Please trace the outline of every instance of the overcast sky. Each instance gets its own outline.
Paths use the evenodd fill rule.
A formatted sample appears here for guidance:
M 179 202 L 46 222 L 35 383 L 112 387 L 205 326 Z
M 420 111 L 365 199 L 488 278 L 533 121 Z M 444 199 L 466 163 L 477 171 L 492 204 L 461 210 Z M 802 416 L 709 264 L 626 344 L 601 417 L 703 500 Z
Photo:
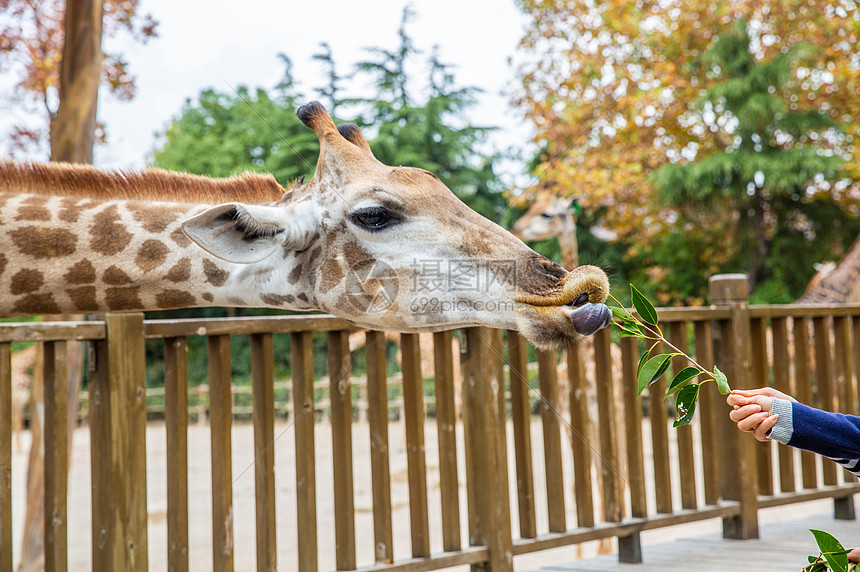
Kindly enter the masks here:
M 140 10 L 159 19 L 159 37 L 144 45 L 122 38 L 107 42 L 104 49 L 122 52 L 137 80 L 137 94 L 133 102 L 121 102 L 103 93 L 99 105 L 99 118 L 108 125 L 109 142 L 96 149 L 96 164 L 102 167 L 144 167 L 155 143 L 154 132 L 162 130 L 179 111 L 187 98 L 195 99 L 200 90 L 211 87 L 224 92 L 238 85 L 272 88 L 284 72 L 276 54 L 284 51 L 294 62 L 294 74 L 301 92 L 313 98 L 313 89 L 324 84 L 319 63 L 311 60 L 321 41 L 330 43 L 340 72 L 350 72 L 353 63 L 367 56 L 364 47 L 379 46 L 391 49 L 398 45 L 397 32 L 405 0 L 317 0 L 302 2 L 154 0 L 140 0 Z M 502 128 L 492 139 L 499 148 L 525 142 L 530 131 L 508 104 L 510 90 L 516 82 L 508 61 L 522 35 L 525 19 L 512 0 L 435 0 L 412 2 L 417 16 L 408 29 L 416 47 L 427 54 L 438 44 L 441 61 L 452 64 L 458 84 L 476 86 L 485 90 L 468 117 L 475 125 L 496 125 Z M 8 88 L 10 77 L 0 78 L 0 90 Z

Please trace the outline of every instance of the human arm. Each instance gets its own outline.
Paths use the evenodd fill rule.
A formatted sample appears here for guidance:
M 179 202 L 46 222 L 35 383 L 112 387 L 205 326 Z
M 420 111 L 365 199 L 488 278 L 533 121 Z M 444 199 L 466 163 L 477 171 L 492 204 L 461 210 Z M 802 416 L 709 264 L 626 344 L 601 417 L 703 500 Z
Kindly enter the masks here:
M 792 398 L 771 388 L 752 390 L 735 390 L 726 400 L 733 408 L 729 417 L 737 423 L 740 430 L 753 433 L 759 441 L 773 439 L 790 446 L 814 452 L 832 459 L 854 474 L 860 476 L 860 417 L 822 411 L 797 402 Z

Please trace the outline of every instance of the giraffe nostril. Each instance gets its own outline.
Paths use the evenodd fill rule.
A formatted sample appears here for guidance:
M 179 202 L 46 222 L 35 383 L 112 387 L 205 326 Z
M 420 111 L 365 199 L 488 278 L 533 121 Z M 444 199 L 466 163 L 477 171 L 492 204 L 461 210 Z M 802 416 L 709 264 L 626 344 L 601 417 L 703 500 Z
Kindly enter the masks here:
M 586 292 L 584 292 L 579 295 L 572 301 L 567 304 L 568 306 L 573 307 L 579 307 L 589 302 L 589 294 Z

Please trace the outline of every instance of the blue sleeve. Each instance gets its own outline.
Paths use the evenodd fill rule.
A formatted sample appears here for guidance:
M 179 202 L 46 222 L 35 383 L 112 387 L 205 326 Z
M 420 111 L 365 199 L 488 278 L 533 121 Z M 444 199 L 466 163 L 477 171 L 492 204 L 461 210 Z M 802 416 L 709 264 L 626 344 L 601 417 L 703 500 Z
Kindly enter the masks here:
M 793 401 L 791 409 L 792 434 L 786 445 L 810 451 L 830 458 L 841 464 L 849 471 L 856 474 L 860 471 L 860 417 L 823 411 Z

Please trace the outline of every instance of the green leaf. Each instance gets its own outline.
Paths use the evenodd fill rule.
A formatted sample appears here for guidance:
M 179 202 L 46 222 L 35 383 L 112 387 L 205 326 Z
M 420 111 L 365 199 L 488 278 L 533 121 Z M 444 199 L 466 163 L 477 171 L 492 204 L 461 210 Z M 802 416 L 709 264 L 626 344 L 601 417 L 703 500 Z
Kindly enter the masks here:
M 648 360 L 642 367 L 638 375 L 638 393 L 640 394 L 647 386 L 656 381 L 663 375 L 670 365 L 671 358 L 680 354 L 672 353 L 667 354 L 660 354 Z
M 635 286 L 631 284 L 631 294 L 633 304 L 641 319 L 648 324 L 656 326 L 658 322 L 658 317 L 655 308 L 651 303 Z
M 667 390 L 667 396 L 680 389 L 701 373 L 697 368 L 691 366 L 683 369 L 674 376 Z
M 815 538 L 823 557 L 827 562 L 831 569 L 837 572 L 847 572 L 848 568 L 848 564 L 847 551 L 837 539 L 825 531 L 810 529 Z
M 716 383 L 721 394 L 726 395 L 732 391 L 728 383 L 726 375 L 715 366 L 713 372 Z
M 636 337 L 641 338 L 645 337 L 639 326 L 636 322 L 626 322 L 622 324 L 616 323 L 621 331 L 622 337 Z
M 676 419 L 672 427 L 677 427 L 689 424 L 692 420 L 695 410 L 700 386 L 696 384 L 684 386 L 678 393 L 676 401 Z
M 615 306 L 608 306 L 614 316 L 618 318 L 624 322 L 635 322 L 634 318 L 630 312 L 623 308 Z
M 650 353 L 654 346 L 645 351 L 640 358 L 637 368 L 637 380 L 638 380 L 641 372 L 644 365 L 647 361 L 650 355 Z M 640 392 L 641 394 L 641 389 Z

